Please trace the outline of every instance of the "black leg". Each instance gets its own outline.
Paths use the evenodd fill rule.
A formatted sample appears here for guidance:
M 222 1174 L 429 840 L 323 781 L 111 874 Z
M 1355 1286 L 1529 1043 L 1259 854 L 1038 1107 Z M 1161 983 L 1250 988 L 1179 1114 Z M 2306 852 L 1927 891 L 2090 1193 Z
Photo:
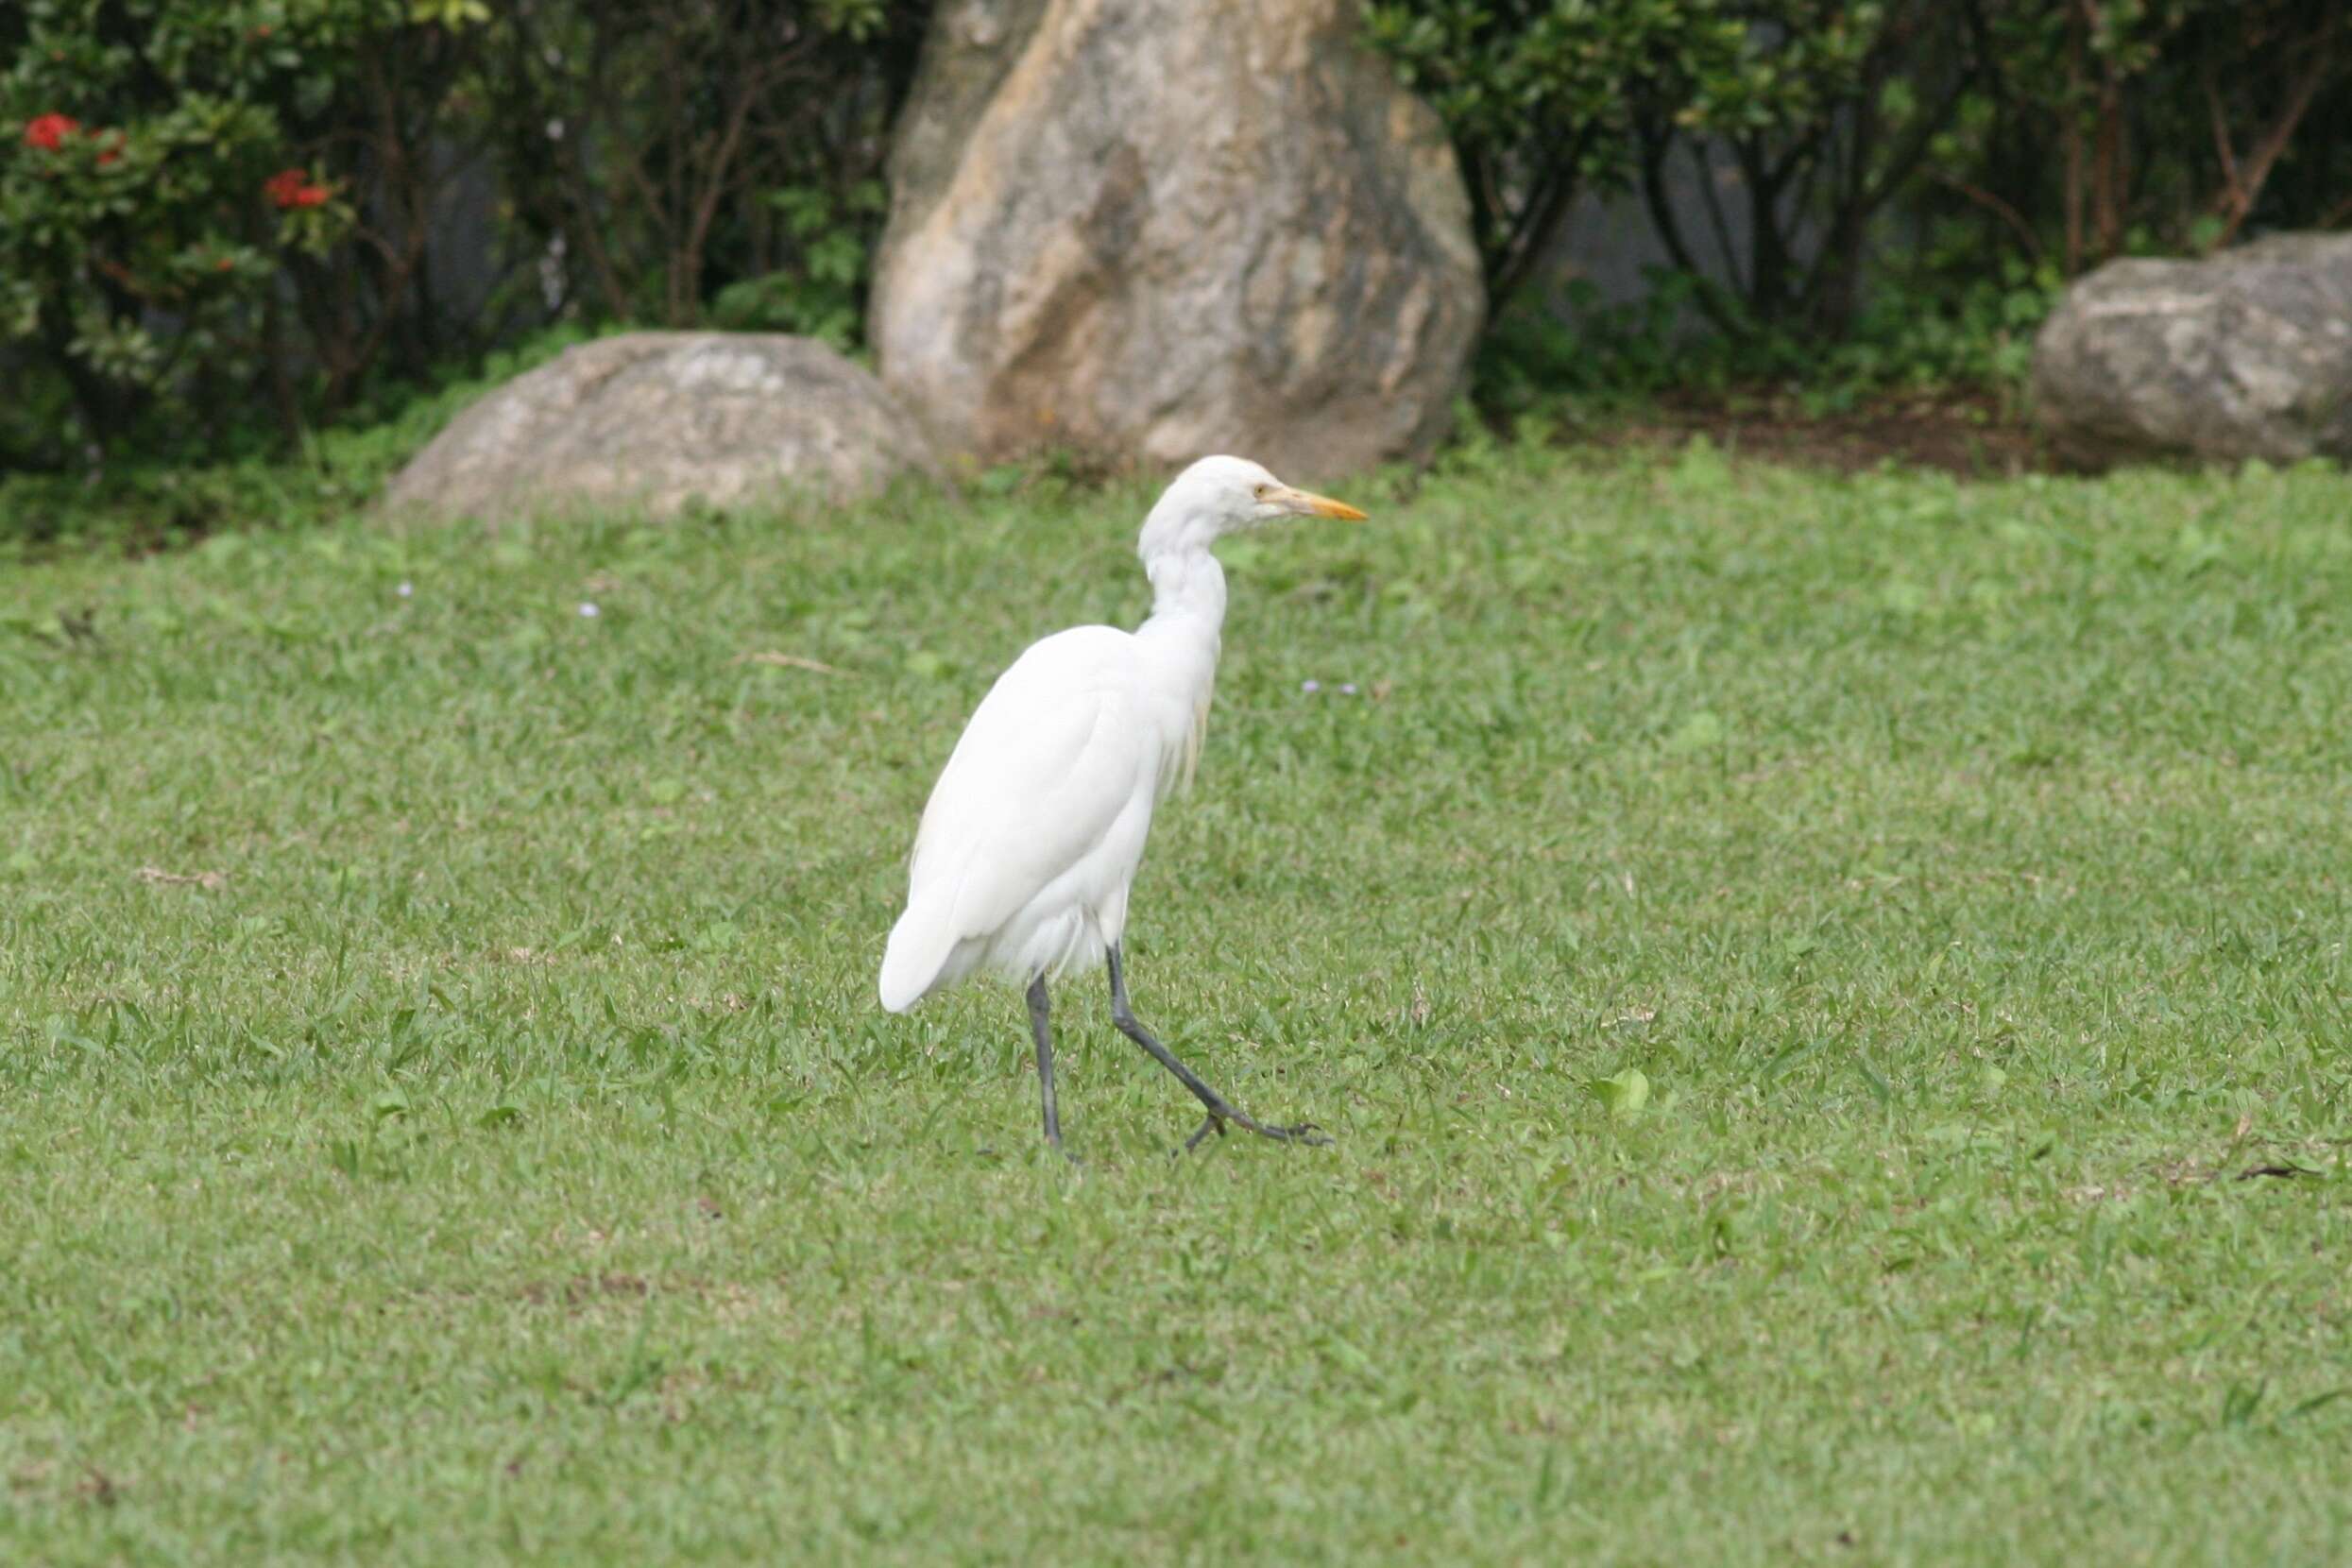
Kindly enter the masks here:
M 1041 972 L 1032 980 L 1026 993 L 1035 1046 L 1037 1068 L 1040 1076 L 1045 1136 L 1052 1148 L 1066 1156 L 1058 1118 L 1049 1021 L 1049 998 L 1046 978 Z
M 1193 1150 L 1213 1130 L 1221 1135 L 1229 1121 L 1268 1138 L 1321 1145 L 1331 1141 L 1310 1123 L 1287 1126 L 1262 1123 L 1227 1101 L 1156 1039 L 1135 1019 L 1127 996 L 1119 948 L 1113 945 L 1107 956 L 1114 1025 L 1167 1068 L 1206 1107 L 1208 1114 L 1202 1127 L 1188 1139 L 1185 1147 Z

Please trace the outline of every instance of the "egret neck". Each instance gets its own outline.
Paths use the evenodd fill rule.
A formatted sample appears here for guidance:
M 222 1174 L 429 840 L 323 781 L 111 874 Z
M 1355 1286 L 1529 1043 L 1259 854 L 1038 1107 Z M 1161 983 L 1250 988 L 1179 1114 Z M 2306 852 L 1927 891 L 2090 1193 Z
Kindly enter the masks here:
M 1159 782 L 1160 794 L 1190 780 L 1202 747 L 1213 692 L 1227 592 L 1222 569 L 1203 542 L 1149 553 L 1149 539 L 1143 564 L 1154 589 L 1153 610 L 1134 635 L 1146 656 L 1145 666 L 1166 700 L 1162 722 L 1167 727 Z

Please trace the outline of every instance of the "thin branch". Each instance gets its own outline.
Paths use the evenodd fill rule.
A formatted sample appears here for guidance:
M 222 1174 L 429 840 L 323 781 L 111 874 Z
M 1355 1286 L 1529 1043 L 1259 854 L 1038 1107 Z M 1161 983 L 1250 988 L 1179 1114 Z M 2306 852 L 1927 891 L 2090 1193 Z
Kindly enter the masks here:
M 1969 200 L 1986 209 L 2005 223 L 2018 237 L 2031 258 L 2037 262 L 2043 258 L 2042 247 L 2031 225 L 2016 208 L 1994 194 L 1942 171 L 1934 171 L 1931 178 Z
M 1639 180 L 1653 226 L 1677 269 L 1695 276 L 1698 269 L 1669 200 L 1663 179 L 1663 165 L 1675 144 L 1670 137 L 1656 139 L 1645 133 L 1642 135 Z
M 1971 83 L 1966 74 L 1956 79 L 1934 112 L 1916 121 L 1897 149 L 1882 165 L 1877 179 L 1868 185 L 1860 200 L 1864 213 L 1873 213 L 1908 182 L 1912 171 L 1929 155 L 1935 135 L 1951 120 Z
M 2307 113 L 2320 84 L 2334 67 L 2335 36 L 2341 13 L 2332 8 L 2319 34 L 2309 47 L 2307 63 L 2290 89 L 2287 98 L 2249 159 L 2242 184 L 2234 167 L 2226 162 L 2227 145 L 2218 94 L 2212 95 L 2217 132 L 2223 137 L 2227 179 L 2225 223 L 2214 243 L 2217 247 L 2229 242 L 2247 219 L 2272 169 L 2287 148 L 2298 125 Z
M 2068 30 L 2068 94 L 2062 128 L 2064 230 L 2064 271 L 2071 277 L 2080 273 L 2083 258 L 2083 194 L 2084 148 L 2079 107 L 2075 104 L 2083 86 L 2084 31 L 2071 21 Z
M 2211 128 L 2224 182 L 2223 191 L 2216 196 L 2217 206 L 2225 211 L 2241 211 L 2246 203 L 2243 199 L 2244 190 L 2231 141 L 2226 113 L 2209 64 L 2198 72 L 2207 103 Z
M 1564 219 L 1576 195 L 1581 190 L 1580 168 L 1591 132 L 1588 128 L 1558 167 L 1565 171 L 1548 180 L 1541 196 L 1531 201 L 1512 229 L 1507 260 L 1490 288 L 1490 298 L 1498 311 L 1503 301 L 1514 294 L 1549 247 L 1549 242 Z
M 1699 194 L 1721 256 L 1729 286 L 1745 294 L 1738 260 L 1716 188 L 1716 173 L 1702 143 L 1695 140 L 1685 143 L 1696 170 Z M 1752 160 L 1742 156 L 1741 144 L 1733 143 L 1733 151 L 1749 179 L 1751 196 L 1758 190 L 1761 172 Z
M 1663 167 L 1675 143 L 1671 132 L 1661 135 L 1652 129 L 1639 132 L 1642 145 L 1639 180 L 1654 229 L 1677 268 L 1696 282 L 1700 280 L 1700 272 L 1668 198 L 1663 179 Z M 1734 332 L 1737 325 L 1723 307 L 1717 291 L 1700 285 L 1693 295 L 1704 314 L 1723 332 Z

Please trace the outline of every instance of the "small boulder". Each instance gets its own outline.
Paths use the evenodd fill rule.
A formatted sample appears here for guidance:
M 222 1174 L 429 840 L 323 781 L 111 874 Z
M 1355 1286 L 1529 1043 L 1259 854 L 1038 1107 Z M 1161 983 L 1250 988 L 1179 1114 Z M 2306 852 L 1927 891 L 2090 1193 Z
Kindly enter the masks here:
M 893 203 L 871 297 L 869 332 L 883 379 L 950 452 L 991 459 L 1060 449 L 1117 467 L 1172 465 L 1222 450 L 1255 457 L 1287 476 L 1315 478 L 1429 452 L 1444 430 L 1482 323 L 1483 286 L 1462 179 L 1440 124 L 1357 39 L 1355 0 L 1262 0 L 1242 6 L 1186 0 L 946 0 L 936 9 L 892 156 Z
M 2316 455 L 2352 460 L 2352 233 L 2275 235 L 2201 261 L 2128 259 L 2109 263 L 2072 284 L 2035 342 L 2032 380 L 2035 412 L 2062 458 L 2090 467 L 2165 456 L 2287 462 Z
M 821 342 L 789 335 L 647 332 L 610 336 L 580 345 L 488 393 L 434 439 L 390 482 L 385 503 L 451 515 L 630 507 L 667 517 L 693 500 L 717 507 L 758 504 L 796 490 L 840 501 L 877 491 L 901 473 L 936 469 L 926 436 L 869 374 Z

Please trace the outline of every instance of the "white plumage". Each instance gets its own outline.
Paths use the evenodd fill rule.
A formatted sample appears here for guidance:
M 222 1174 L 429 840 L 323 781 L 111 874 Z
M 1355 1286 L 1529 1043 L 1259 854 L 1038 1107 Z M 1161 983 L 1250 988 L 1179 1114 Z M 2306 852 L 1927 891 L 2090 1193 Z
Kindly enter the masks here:
M 881 975 L 881 1000 L 893 1012 L 904 1011 L 928 993 L 983 967 L 1021 977 L 1059 974 L 1074 963 L 1096 961 L 1121 935 L 1128 890 L 1140 859 L 1172 741 L 1134 637 L 1108 627 L 1081 627 L 1036 642 L 999 678 L 973 716 L 934 788 L 916 836 L 907 910 L 892 931 Z
M 1355 508 L 1279 484 L 1263 467 L 1235 457 L 1207 457 L 1187 468 L 1149 513 L 1138 550 L 1154 589 L 1153 612 L 1135 633 L 1086 625 L 1036 641 L 999 677 L 970 720 L 931 793 L 915 839 L 906 909 L 890 934 L 878 985 L 884 1008 L 901 1013 L 930 993 L 983 968 L 1029 981 L 1048 1098 L 1048 1133 L 1056 1143 L 1042 982 L 1078 964 L 1109 961 L 1121 1029 L 1129 1026 L 1116 963 L 1129 896 L 1157 801 L 1190 775 L 1202 745 L 1219 654 L 1226 585 L 1210 548 L 1220 535 L 1285 516 L 1362 517 Z M 1256 1125 L 1217 1100 L 1210 1116 Z

